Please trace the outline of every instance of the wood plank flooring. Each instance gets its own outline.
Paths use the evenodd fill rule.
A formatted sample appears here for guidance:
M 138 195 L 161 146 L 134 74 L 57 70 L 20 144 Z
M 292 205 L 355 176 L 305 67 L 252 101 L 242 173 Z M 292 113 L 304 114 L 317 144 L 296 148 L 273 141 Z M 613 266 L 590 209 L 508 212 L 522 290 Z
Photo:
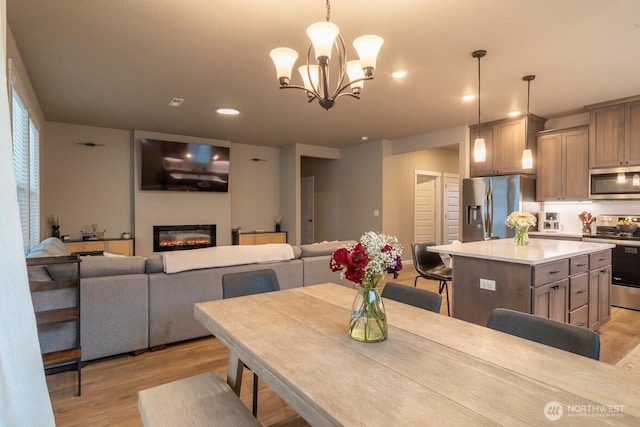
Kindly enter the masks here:
M 82 370 L 83 389 L 80 397 L 76 396 L 76 373 L 72 371 L 49 375 L 47 382 L 58 427 L 87 426 L 133 426 L 138 427 L 142 425 L 137 408 L 137 391 L 204 372 L 215 371 L 225 379 L 229 352 L 216 338 L 206 338 L 169 346 L 165 349 L 136 356 L 127 355 L 89 363 Z M 613 307 L 612 319 L 599 330 L 601 338 L 601 360 L 606 363 L 615 364 L 640 343 L 640 312 Z M 308 425 L 261 381 L 260 389 L 258 419 L 264 426 L 303 426 Z M 245 371 L 241 399 L 251 409 L 251 371 Z M 396 282 L 412 286 L 415 275 L 413 267 L 406 267 Z M 417 286 L 437 292 L 438 283 L 419 278 Z M 446 315 L 446 305 L 444 300 L 441 313 Z

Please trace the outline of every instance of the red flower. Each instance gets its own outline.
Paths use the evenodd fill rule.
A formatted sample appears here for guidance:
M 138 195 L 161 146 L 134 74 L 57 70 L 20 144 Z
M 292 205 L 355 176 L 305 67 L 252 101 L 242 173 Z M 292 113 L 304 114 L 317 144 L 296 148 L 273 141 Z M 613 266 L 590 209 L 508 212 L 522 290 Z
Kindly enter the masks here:
M 330 261 L 330 267 L 332 271 L 336 272 L 342 270 L 346 266 L 350 264 L 352 256 L 346 248 L 338 248 L 333 254 Z
M 355 283 L 360 283 L 361 280 L 364 275 L 364 271 L 362 269 L 356 268 L 347 268 L 347 269 L 345 273 L 345 278 Z
M 367 254 L 366 249 L 360 242 L 353 248 L 353 252 L 351 256 L 351 260 L 354 268 L 363 269 L 369 263 L 369 259 Z

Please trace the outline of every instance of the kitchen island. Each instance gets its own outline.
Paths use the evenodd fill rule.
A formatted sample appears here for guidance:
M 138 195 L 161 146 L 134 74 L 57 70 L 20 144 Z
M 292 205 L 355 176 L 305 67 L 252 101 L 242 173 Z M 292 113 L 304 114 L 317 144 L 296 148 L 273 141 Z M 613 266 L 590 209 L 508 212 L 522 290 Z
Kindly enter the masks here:
M 615 246 L 610 244 L 544 239 L 532 239 L 527 246 L 520 247 L 515 245 L 512 239 L 490 240 L 428 247 L 430 251 L 451 255 L 453 271 L 453 317 L 486 326 L 491 310 L 499 307 L 511 309 L 595 329 L 610 319 L 611 249 Z

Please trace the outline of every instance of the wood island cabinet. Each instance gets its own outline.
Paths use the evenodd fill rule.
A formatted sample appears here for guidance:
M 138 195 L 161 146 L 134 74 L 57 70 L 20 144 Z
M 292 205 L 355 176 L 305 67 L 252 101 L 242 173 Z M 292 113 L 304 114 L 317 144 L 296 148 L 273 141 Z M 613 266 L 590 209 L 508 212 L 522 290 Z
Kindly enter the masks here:
M 589 199 L 588 174 L 589 165 L 588 158 L 588 138 L 589 132 L 588 127 L 584 126 L 569 129 L 540 132 L 537 139 L 537 157 L 536 201 L 583 201 Z
M 593 329 L 598 327 L 606 322 L 610 319 L 610 295 L 611 273 L 611 251 L 598 252 L 590 255 L 590 266 L 591 270 L 589 274 L 589 305 L 588 316 L 589 328 Z
M 475 162 L 471 159 L 470 171 L 472 177 L 513 174 L 535 174 L 536 168 L 535 158 L 533 169 L 524 170 L 521 163 L 522 153 L 526 147 L 536 152 L 536 134 L 544 128 L 545 119 L 532 115 L 528 117 L 522 117 L 515 119 L 507 119 L 470 126 L 471 148 L 479 133 L 485 140 L 487 156 L 485 162 Z
M 640 95 L 630 98 L 598 104 L 591 105 L 587 107 L 590 111 L 589 148 L 589 162 L 591 168 L 636 166 L 640 165 Z

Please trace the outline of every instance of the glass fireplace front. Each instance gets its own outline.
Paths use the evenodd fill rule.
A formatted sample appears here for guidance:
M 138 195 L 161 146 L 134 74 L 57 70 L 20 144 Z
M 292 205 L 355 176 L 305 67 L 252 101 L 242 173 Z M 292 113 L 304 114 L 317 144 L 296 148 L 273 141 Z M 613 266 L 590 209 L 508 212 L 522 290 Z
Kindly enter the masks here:
M 216 246 L 216 224 L 207 224 L 203 225 L 175 225 L 153 226 L 153 251 L 156 252 L 194 249 Z

